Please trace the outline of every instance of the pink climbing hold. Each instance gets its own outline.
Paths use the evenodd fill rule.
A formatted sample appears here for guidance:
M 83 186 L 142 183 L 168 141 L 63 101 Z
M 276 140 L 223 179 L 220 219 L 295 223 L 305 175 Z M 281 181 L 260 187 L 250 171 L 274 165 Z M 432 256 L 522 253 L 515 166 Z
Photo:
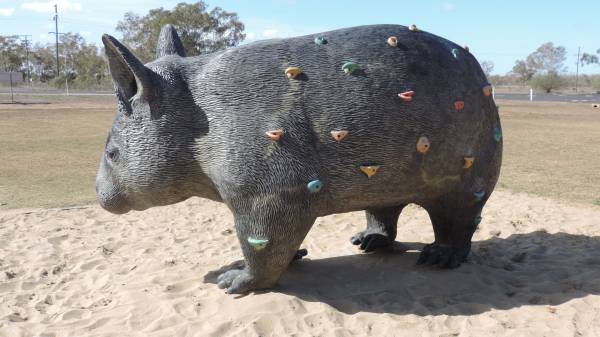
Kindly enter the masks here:
M 465 102 L 463 101 L 456 101 L 454 104 L 456 110 L 460 110 L 464 109 L 465 105 Z
M 337 131 L 331 131 L 331 134 L 334 140 L 338 141 L 336 142 L 340 142 L 348 135 L 348 131 L 344 130 L 341 130 Z
M 412 101 L 415 94 L 415 92 L 413 91 L 407 91 L 399 94 L 398 95 L 402 100 L 406 102 L 410 102 Z
M 284 132 L 282 129 L 279 129 L 275 130 L 267 131 L 266 134 L 270 139 L 275 141 L 279 141 L 284 134 Z
M 398 41 L 396 37 L 394 36 L 392 36 L 388 38 L 387 41 L 388 44 L 393 47 L 397 47 Z

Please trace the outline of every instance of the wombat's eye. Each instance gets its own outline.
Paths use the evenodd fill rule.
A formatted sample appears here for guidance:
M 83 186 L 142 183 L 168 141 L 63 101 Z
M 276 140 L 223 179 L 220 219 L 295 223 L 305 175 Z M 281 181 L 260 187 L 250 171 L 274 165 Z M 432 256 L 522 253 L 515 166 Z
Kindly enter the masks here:
M 107 156 L 109 159 L 110 160 L 114 162 L 118 160 L 119 154 L 119 150 L 116 148 L 110 149 L 112 150 L 107 151 Z

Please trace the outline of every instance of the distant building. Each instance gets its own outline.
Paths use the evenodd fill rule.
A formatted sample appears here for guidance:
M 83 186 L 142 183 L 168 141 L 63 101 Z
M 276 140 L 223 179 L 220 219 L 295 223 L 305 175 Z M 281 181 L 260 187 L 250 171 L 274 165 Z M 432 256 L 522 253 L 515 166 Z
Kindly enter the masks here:
M 22 72 L 8 72 L 0 71 L 0 84 L 5 85 L 10 85 L 11 77 L 11 73 L 12 75 L 12 83 L 15 84 L 20 84 L 24 82 L 24 77 Z

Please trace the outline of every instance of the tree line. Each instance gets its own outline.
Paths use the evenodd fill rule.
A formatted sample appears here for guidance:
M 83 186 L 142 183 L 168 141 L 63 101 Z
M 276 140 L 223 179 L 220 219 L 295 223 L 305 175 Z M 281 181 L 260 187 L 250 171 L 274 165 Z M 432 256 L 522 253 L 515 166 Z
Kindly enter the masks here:
M 245 39 L 244 26 L 235 13 L 226 11 L 217 6 L 210 10 L 205 2 L 199 1 L 194 3 L 178 3 L 171 11 L 163 8 L 151 9 L 144 17 L 131 12 L 125 13 L 123 19 L 118 22 L 116 29 L 124 35 L 122 41 L 130 47 L 142 61 L 147 62 L 153 60 L 160 29 L 166 24 L 172 24 L 176 26 L 188 56 L 193 56 L 218 50 L 237 45 Z M 79 33 L 67 33 L 59 35 L 59 51 L 60 75 L 56 71 L 56 58 L 55 43 L 28 45 L 17 36 L 0 36 L 0 71 L 22 72 L 27 81 L 46 83 L 62 88 L 68 80 L 70 87 L 91 88 L 111 88 L 107 65 L 104 58 L 104 49 L 92 43 L 88 43 Z

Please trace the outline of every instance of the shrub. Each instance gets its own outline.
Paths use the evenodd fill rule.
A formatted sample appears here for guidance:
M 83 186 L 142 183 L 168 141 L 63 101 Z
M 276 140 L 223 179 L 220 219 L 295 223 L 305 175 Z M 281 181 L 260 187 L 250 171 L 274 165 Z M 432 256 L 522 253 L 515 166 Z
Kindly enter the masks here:
M 563 79 L 555 72 L 548 72 L 547 74 L 543 74 L 534 76 L 531 81 L 532 86 L 543 90 L 549 93 L 553 90 L 562 87 L 564 83 Z

